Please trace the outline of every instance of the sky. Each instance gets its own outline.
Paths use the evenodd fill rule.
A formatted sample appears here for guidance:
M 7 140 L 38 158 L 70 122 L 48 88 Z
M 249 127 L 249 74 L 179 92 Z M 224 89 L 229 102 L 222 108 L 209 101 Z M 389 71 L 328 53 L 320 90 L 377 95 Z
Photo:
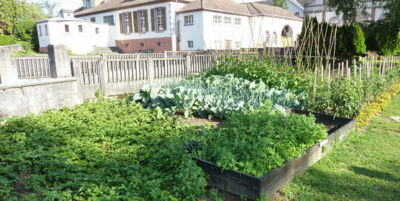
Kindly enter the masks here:
M 50 0 L 50 2 L 58 4 L 56 5 L 58 6 L 54 9 L 58 11 L 58 10 L 62 9 L 62 8 L 71 10 L 75 10 L 81 7 L 82 5 L 82 0 Z M 40 0 L 27 0 L 27 2 L 34 3 L 38 3 L 42 1 Z

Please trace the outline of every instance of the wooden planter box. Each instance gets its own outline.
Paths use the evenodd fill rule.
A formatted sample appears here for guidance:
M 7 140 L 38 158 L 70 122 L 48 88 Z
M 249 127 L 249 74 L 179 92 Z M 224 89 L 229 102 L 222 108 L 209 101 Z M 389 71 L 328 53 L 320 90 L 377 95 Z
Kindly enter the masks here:
M 247 198 L 254 200 L 263 196 L 261 195 L 267 195 L 269 196 L 276 192 L 298 175 L 302 173 L 308 168 L 321 159 L 332 147 L 334 142 L 346 138 L 348 134 L 356 128 L 356 121 L 354 120 L 343 118 L 334 118 L 330 115 L 314 114 L 317 120 L 316 123 L 322 123 L 329 127 L 328 134 L 329 134 L 328 139 L 311 147 L 299 157 L 285 163 L 285 166 L 276 168 L 267 173 L 263 177 L 258 178 L 234 171 L 230 170 L 224 170 L 213 163 L 199 159 L 194 159 L 198 165 L 208 174 L 210 175 L 208 182 L 210 186 L 214 187 L 239 196 L 242 195 L 247 195 Z M 304 114 L 309 114 L 309 112 L 299 111 L 294 111 L 295 113 Z

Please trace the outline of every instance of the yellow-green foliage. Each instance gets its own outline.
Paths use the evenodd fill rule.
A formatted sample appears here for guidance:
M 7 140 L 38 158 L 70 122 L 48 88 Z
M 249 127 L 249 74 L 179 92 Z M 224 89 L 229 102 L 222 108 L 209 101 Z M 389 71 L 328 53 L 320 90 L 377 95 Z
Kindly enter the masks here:
M 368 125 L 369 120 L 373 118 L 377 113 L 382 111 L 392 100 L 400 91 L 400 80 L 398 80 L 394 85 L 389 88 L 386 92 L 379 96 L 377 98 L 362 109 L 356 119 L 357 121 L 357 127 L 360 131 L 364 126 Z

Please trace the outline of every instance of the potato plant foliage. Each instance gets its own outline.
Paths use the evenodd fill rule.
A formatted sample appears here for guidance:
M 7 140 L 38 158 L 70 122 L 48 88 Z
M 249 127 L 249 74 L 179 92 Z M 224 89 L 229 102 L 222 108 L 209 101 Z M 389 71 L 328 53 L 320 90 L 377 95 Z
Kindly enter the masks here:
M 188 128 L 176 123 L 174 119 L 162 114 L 160 110 L 144 110 L 140 104 L 128 104 L 124 101 L 113 99 L 105 99 L 100 97 L 95 101 L 91 102 L 87 101 L 73 109 L 64 108 L 59 111 L 47 111 L 40 115 L 30 115 L 26 117 L 16 117 L 3 120 L 0 129 L 0 197 L 4 200 L 184 200 L 193 199 L 202 192 L 206 182 L 203 172 L 192 160 L 182 145 L 184 141 L 183 137 L 192 131 Z
M 161 86 L 147 86 L 141 89 L 139 93 L 135 94 L 132 99 L 142 103 L 144 107 L 152 109 L 159 107 L 169 114 L 173 114 L 177 112 L 182 112 L 187 117 L 194 113 L 202 117 L 207 117 L 210 115 L 225 118 L 230 112 L 234 111 L 243 110 L 247 111 L 262 106 L 265 100 L 272 101 L 274 109 L 284 111 L 285 109 L 292 108 L 304 109 L 305 102 L 305 98 L 303 94 L 296 95 L 289 91 L 284 89 L 280 90 L 272 88 L 268 89 L 263 81 L 253 82 L 228 74 L 224 76 L 215 75 L 206 78 L 200 77 L 192 77 L 181 81 L 168 83 Z
M 203 130 L 199 143 L 193 154 L 198 158 L 210 161 L 225 169 L 233 170 L 251 175 L 257 177 L 261 177 L 274 168 L 284 166 L 284 162 L 288 161 L 299 156 L 308 148 L 328 137 L 327 132 L 324 126 L 314 122 L 316 117 L 296 114 L 287 115 L 278 111 L 274 112 L 267 103 L 266 105 L 256 110 L 247 113 L 239 112 L 234 113 L 227 118 L 223 126 L 212 130 Z

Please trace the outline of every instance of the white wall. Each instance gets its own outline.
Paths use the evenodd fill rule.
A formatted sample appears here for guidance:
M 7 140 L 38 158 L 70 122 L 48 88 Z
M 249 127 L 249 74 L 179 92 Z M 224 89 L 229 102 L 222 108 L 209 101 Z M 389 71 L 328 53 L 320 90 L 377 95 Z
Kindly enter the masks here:
M 172 26 L 171 25 L 171 21 L 170 14 L 171 8 L 173 5 L 170 2 L 155 4 L 133 8 L 126 9 L 97 14 L 84 16 L 79 18 L 89 20 L 93 17 L 95 17 L 97 23 L 103 23 L 103 17 L 113 15 L 115 24 L 114 31 L 116 38 L 114 39 L 119 40 L 144 39 L 145 38 L 153 38 L 170 37 L 175 34 L 175 31 L 171 30 Z M 135 32 L 128 34 L 124 34 L 120 33 L 120 21 L 119 14 L 124 13 L 131 12 L 133 17 L 133 12 L 139 10 L 147 10 L 148 19 L 149 31 L 145 33 L 135 33 Z M 166 30 L 162 32 L 153 32 L 151 29 L 151 9 L 158 7 L 166 7 L 166 24 L 167 22 Z M 175 15 L 173 11 L 171 15 Z M 132 21 L 133 23 L 133 18 Z
M 63 44 L 67 46 L 73 53 L 82 54 L 86 54 L 92 52 L 94 49 L 94 47 L 115 47 L 115 35 L 113 31 L 113 26 L 102 24 L 98 24 L 77 20 L 50 20 L 49 21 L 39 22 L 37 23 L 37 27 L 41 26 L 43 34 L 41 37 L 39 34 L 39 43 L 41 48 L 45 48 L 49 45 L 56 45 Z M 48 26 L 48 36 L 45 36 L 44 31 L 43 32 L 46 23 Z M 84 31 L 79 32 L 78 26 L 82 25 Z M 69 25 L 69 32 L 65 32 L 65 25 Z M 96 34 L 96 28 L 99 28 L 99 32 L 100 33 Z
M 294 20 L 279 18 L 275 18 L 264 16 L 251 17 L 247 16 L 225 14 L 216 12 L 204 11 L 198 11 L 196 12 L 185 13 L 179 14 L 179 18 L 181 30 L 181 35 L 180 50 L 197 50 L 220 49 L 226 49 L 226 41 L 231 40 L 231 49 L 250 48 L 260 48 L 264 47 L 266 40 L 266 31 L 270 31 L 270 41 L 272 41 L 274 32 L 276 33 L 277 39 L 277 43 L 270 43 L 266 46 L 273 47 L 282 47 L 281 34 L 284 27 L 289 24 L 293 31 L 293 40 L 295 41 L 301 32 L 303 20 Z M 183 26 L 183 20 L 185 15 L 194 15 L 194 25 L 190 26 Z M 222 16 L 222 23 L 213 23 L 213 15 Z M 225 24 L 223 20 L 224 17 L 232 17 L 232 24 Z M 190 40 L 194 41 L 194 48 L 188 48 L 186 42 Z M 234 24 L 234 18 L 241 18 L 241 25 Z M 239 47 L 235 46 L 238 41 Z

